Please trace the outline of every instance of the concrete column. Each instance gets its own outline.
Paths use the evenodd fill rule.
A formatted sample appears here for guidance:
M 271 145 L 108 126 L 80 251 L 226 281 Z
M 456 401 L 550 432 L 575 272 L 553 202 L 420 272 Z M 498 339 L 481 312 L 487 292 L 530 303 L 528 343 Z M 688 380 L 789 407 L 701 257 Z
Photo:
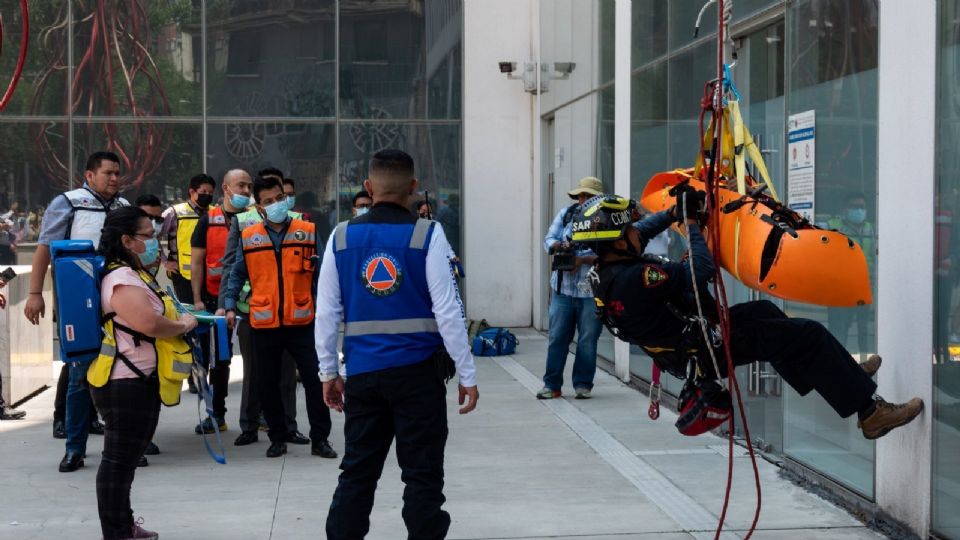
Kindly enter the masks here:
M 888 401 L 903 401 L 915 396 L 923 398 L 927 406 L 926 412 L 910 425 L 896 430 L 877 442 L 876 465 L 876 496 L 878 504 L 887 512 L 910 527 L 921 537 L 926 538 L 929 530 L 931 499 L 931 460 L 933 315 L 936 67 L 937 49 L 937 3 L 931 0 L 915 2 L 880 1 L 878 149 L 879 192 L 878 215 L 878 348 L 886 360 L 878 376 L 879 392 Z
M 615 164 L 615 193 L 630 196 L 631 166 L 631 47 L 632 18 L 631 0 L 616 0 L 615 37 Z M 615 341 L 615 363 L 616 373 L 624 382 L 630 379 L 629 365 L 629 344 L 620 340 Z
M 532 324 L 533 255 L 539 246 L 533 237 L 531 217 L 535 183 L 533 145 L 535 100 L 531 94 L 525 93 L 522 81 L 510 80 L 498 70 L 498 61 L 516 61 L 521 74 L 526 62 L 534 61 L 533 39 L 532 0 L 464 0 L 464 124 L 464 185 L 462 206 L 464 213 L 467 311 L 470 318 L 487 318 L 491 324 L 502 326 L 528 326 Z

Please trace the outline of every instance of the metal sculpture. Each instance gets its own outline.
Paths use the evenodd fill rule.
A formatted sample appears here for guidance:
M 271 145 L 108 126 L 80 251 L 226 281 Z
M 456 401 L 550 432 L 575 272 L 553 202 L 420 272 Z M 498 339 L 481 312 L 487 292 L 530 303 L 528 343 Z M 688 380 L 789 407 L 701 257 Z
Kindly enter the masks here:
M 5 91 L 0 99 L 0 113 L 4 110 L 9 103 L 21 77 L 24 68 L 29 39 L 29 13 L 27 0 L 20 0 L 21 15 L 21 44 L 17 62 L 14 71 Z M 2 53 L 3 37 L 3 23 L 2 14 L 0 14 L 0 53 Z
M 76 147 L 90 150 L 94 147 L 115 152 L 121 160 L 121 189 L 136 187 L 159 168 L 170 146 L 171 134 L 169 125 L 148 121 L 152 117 L 170 115 L 171 109 L 160 71 L 148 47 L 152 40 L 148 15 L 141 0 L 76 0 L 73 4 L 78 20 L 73 20 L 76 65 L 71 78 L 72 97 L 67 105 L 69 113 L 74 115 Z M 39 115 L 44 95 L 53 76 L 68 69 L 66 55 L 70 22 L 69 3 L 64 2 L 55 23 L 43 30 L 39 39 L 48 55 L 46 66 L 35 84 L 32 112 Z M 63 188 L 71 187 L 70 166 L 61 159 L 56 133 L 40 125 L 34 132 L 38 162 L 53 182 Z M 103 121 L 95 122 L 89 118 L 95 115 L 106 117 Z M 119 123 L 114 117 L 130 117 Z M 87 122 L 78 122 L 79 117 L 87 117 Z

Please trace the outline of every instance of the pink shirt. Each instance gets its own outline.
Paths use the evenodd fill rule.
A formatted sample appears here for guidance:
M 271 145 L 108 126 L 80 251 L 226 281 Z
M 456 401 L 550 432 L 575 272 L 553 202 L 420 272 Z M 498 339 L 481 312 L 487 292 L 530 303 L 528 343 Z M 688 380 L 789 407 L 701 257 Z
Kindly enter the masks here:
M 139 287 L 146 291 L 150 301 L 149 305 L 155 312 L 162 315 L 164 308 L 163 302 L 154 294 L 138 275 L 136 271 L 129 267 L 122 267 L 109 273 L 104 279 L 101 285 L 101 302 L 103 313 L 110 313 L 114 311 L 111 300 L 117 286 L 130 286 Z M 118 352 L 123 353 L 131 362 L 135 366 L 145 374 L 149 375 L 156 371 L 157 361 L 156 353 L 152 344 L 143 342 L 139 346 L 135 346 L 133 337 L 118 328 L 115 332 Z M 126 379 L 139 377 L 118 357 L 114 364 L 111 379 Z M 114 320 L 126 326 L 130 326 L 122 317 L 116 316 Z

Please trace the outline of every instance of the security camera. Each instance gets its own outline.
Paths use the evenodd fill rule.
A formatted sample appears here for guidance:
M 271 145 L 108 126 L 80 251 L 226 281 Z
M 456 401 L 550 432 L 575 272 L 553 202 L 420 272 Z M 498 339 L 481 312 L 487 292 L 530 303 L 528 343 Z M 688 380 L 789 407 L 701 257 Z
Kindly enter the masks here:
M 517 70 L 517 63 L 508 61 L 500 61 L 499 66 L 500 72 L 506 74 L 510 74 Z
M 554 69 L 555 71 L 564 75 L 568 75 L 572 73 L 576 67 L 576 63 L 572 62 L 554 62 Z

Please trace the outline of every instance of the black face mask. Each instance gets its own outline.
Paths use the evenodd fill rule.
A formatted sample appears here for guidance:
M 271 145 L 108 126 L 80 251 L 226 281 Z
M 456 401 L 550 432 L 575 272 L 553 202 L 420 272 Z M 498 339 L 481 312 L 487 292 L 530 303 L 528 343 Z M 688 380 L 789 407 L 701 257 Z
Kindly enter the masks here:
M 213 195 L 209 194 L 198 194 L 197 198 L 196 203 L 199 207 L 205 208 L 209 206 L 213 200 Z

